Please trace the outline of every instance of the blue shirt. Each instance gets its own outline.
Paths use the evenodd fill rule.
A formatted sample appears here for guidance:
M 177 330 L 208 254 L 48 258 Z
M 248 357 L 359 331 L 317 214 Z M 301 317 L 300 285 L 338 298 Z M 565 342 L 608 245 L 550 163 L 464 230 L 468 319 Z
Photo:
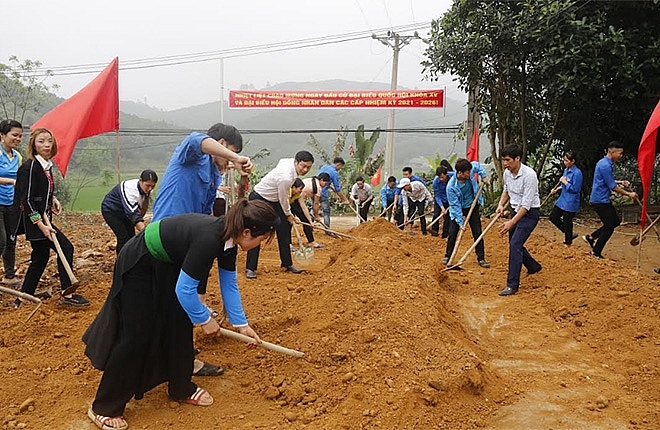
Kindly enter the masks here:
M 446 190 L 448 182 L 443 182 L 437 175 L 433 181 L 432 187 L 434 192 L 434 199 L 437 204 L 442 207 L 444 204 L 448 202 L 447 197 Z M 455 172 L 451 171 L 446 174 L 449 176 L 449 180 L 453 177 Z
M 426 186 L 426 182 L 420 177 L 415 175 L 413 175 L 409 178 L 411 182 L 416 181 L 420 182 Z M 394 194 L 400 196 L 401 194 L 402 189 L 397 186 Z M 403 207 L 403 199 L 399 197 L 397 204 L 397 206 Z M 397 181 L 397 185 L 398 185 L 399 181 Z
M 11 160 L 2 146 L 0 144 L 0 177 L 12 179 L 16 180 L 18 168 L 21 165 L 22 159 L 21 155 L 16 150 L 11 149 L 13 157 Z M 11 206 L 14 202 L 14 192 L 15 186 L 12 184 L 2 184 L 0 187 L 0 205 Z
M 211 214 L 215 198 L 216 188 L 221 183 L 222 178 L 210 155 L 202 152 L 201 147 L 201 142 L 210 136 L 197 132 L 193 132 L 180 143 L 175 150 L 166 169 L 154 204 L 152 221 L 156 221 L 170 216 L 189 213 Z
M 394 201 L 394 197 L 397 189 L 395 185 L 393 188 L 389 188 L 387 184 L 385 184 L 382 188 L 380 192 L 381 199 L 381 203 L 383 210 L 387 208 L 388 207 L 390 203 Z
M 340 192 L 341 190 L 339 174 L 334 165 L 330 164 L 327 164 L 320 167 L 317 177 L 323 172 L 328 173 L 330 177 L 330 181 L 327 185 L 322 188 L 321 197 L 328 198 L 328 190 L 331 184 L 332 184 L 335 192 Z
M 609 157 L 605 156 L 596 164 L 594 174 L 592 190 L 590 197 L 590 204 L 605 204 L 610 203 L 610 193 L 617 185 L 614 178 L 613 169 L 613 162 Z
M 581 170 L 575 165 L 571 168 L 565 168 L 563 174 L 568 180 L 568 185 L 561 183 L 561 194 L 555 205 L 559 208 L 567 212 L 577 213 L 580 205 L 580 194 L 583 182 L 583 176 Z
M 478 191 L 479 187 L 478 182 L 473 178 L 476 173 L 483 179 L 488 175 L 477 161 L 471 162 L 472 166 L 470 177 L 466 182 L 470 184 L 472 188 L 472 196 L 470 202 L 466 201 L 459 182 L 455 174 L 448 182 L 446 192 L 448 197 L 450 218 L 456 222 L 459 226 L 463 226 L 463 213 L 462 209 L 465 207 L 470 207 Z M 482 193 L 479 197 L 478 203 L 482 205 L 484 201 Z

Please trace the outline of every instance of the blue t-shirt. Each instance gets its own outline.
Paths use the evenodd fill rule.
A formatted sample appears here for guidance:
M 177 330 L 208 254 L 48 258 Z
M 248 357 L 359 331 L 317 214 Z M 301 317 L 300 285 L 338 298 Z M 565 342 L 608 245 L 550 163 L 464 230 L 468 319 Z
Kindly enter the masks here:
M 389 188 L 387 184 L 385 184 L 382 188 L 380 193 L 381 197 L 381 204 L 383 209 L 387 208 L 388 207 L 390 203 L 394 201 L 394 197 L 396 193 L 397 187 Z
M 21 155 L 15 150 L 11 148 L 13 158 L 10 160 L 4 148 L 0 144 L 0 177 L 12 179 L 16 180 L 18 168 L 21 165 L 22 159 Z M 14 190 L 15 188 L 13 184 L 2 184 L 0 187 L 0 205 L 11 206 L 14 202 Z
M 448 202 L 447 197 L 446 190 L 447 186 L 447 182 L 442 181 L 437 175 L 434 179 L 432 185 L 434 193 L 434 199 L 438 206 L 442 206 Z M 449 177 L 449 180 L 453 177 L 455 172 L 450 171 L 446 173 Z
M 322 188 L 321 197 L 328 198 L 328 190 L 331 183 L 336 193 L 341 191 L 339 174 L 334 165 L 332 164 L 324 164 L 319 170 L 317 177 L 323 172 L 328 173 L 330 177 L 330 181 L 327 185 Z
M 590 204 L 605 204 L 610 203 L 610 193 L 617 185 L 614 178 L 613 169 L 613 162 L 609 157 L 605 156 L 596 164 L 594 174 L 592 191 L 590 197 Z
M 171 216 L 188 213 L 211 214 L 215 199 L 216 189 L 222 180 L 221 176 L 210 155 L 202 152 L 201 147 L 201 142 L 210 136 L 197 132 L 193 132 L 178 145 L 170 160 L 162 179 L 154 205 L 152 222 Z
M 559 208 L 567 212 L 577 213 L 580 205 L 580 194 L 583 182 L 583 176 L 581 171 L 575 164 L 571 169 L 565 168 L 563 174 L 568 180 L 568 185 L 561 184 L 561 194 L 555 205 Z

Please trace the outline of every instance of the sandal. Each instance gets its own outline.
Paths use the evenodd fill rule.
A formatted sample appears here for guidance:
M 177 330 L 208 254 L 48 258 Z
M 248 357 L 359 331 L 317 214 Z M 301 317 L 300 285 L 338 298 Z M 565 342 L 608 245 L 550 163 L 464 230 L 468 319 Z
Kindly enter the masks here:
M 198 387 L 194 393 L 188 398 L 182 401 L 184 403 L 193 405 L 198 406 L 209 406 L 213 404 L 213 399 L 209 393 L 205 390 Z
M 203 366 L 196 372 L 193 373 L 193 376 L 218 376 L 222 375 L 225 371 L 225 369 L 219 366 L 214 365 L 203 361 Z
M 94 422 L 94 424 L 102 430 L 124 430 L 128 429 L 128 425 L 123 416 L 113 417 L 109 417 L 95 414 L 91 407 L 90 407 L 87 412 L 88 417 Z M 115 426 L 111 424 L 119 424 Z

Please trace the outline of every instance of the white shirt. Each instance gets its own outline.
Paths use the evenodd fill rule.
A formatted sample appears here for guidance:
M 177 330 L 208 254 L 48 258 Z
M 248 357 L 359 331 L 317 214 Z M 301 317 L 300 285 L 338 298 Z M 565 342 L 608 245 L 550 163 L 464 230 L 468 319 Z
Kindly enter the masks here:
M 538 188 L 538 181 L 536 173 L 533 169 L 521 163 L 518 173 L 514 176 L 507 168 L 503 174 L 504 184 L 504 190 L 508 193 L 512 209 L 517 213 L 522 206 L 528 210 L 532 208 L 540 208 L 540 200 Z
M 403 199 L 403 212 L 407 217 L 408 211 L 408 197 L 413 201 L 420 202 L 426 200 L 431 201 L 432 197 L 430 193 L 424 184 L 418 181 L 412 181 L 410 185 L 412 189 L 410 192 L 404 189 L 401 190 L 401 195 Z
M 296 171 L 293 158 L 286 158 L 279 161 L 276 167 L 265 175 L 258 184 L 255 185 L 254 190 L 266 200 L 272 202 L 279 202 L 286 216 L 291 215 L 289 200 L 290 187 L 298 176 Z
M 373 193 L 372 189 L 370 185 L 365 183 L 363 184 L 363 188 L 359 188 L 356 182 L 352 187 L 350 195 L 354 198 L 357 197 L 358 202 L 362 203 L 369 199 L 373 197 Z
M 301 198 L 303 199 L 315 196 L 313 189 L 314 190 L 313 182 L 316 182 L 316 191 L 317 189 L 316 195 L 320 197 L 322 192 L 322 188 L 319 183 L 313 176 L 309 178 L 303 179 L 304 186 Z

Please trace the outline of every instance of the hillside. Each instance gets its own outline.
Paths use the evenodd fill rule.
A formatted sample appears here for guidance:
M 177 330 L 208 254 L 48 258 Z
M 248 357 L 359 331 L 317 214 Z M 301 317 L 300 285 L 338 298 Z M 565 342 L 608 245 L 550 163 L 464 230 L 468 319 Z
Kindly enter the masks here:
M 244 136 L 249 142 L 245 152 L 248 156 L 262 148 L 269 148 L 273 154 L 264 163 L 273 163 L 279 158 L 292 156 L 299 149 L 309 149 L 307 142 L 309 137 L 308 133 L 280 133 L 279 130 L 310 130 L 314 129 L 335 130 L 343 125 L 353 129 L 362 123 L 367 128 L 387 128 L 388 109 L 382 109 L 290 109 L 286 110 L 264 109 L 230 109 L 225 105 L 223 122 L 237 126 L 240 130 L 276 130 L 271 134 L 254 134 L 244 131 Z M 400 134 L 395 137 L 395 165 L 411 164 L 417 168 L 427 168 L 426 157 L 439 153 L 445 155 L 464 151 L 464 142 L 454 143 L 454 135 L 416 133 Z M 163 121 L 173 126 L 203 130 L 220 119 L 220 102 L 204 104 L 171 111 L 165 111 L 136 102 L 121 101 L 121 111 L 157 121 Z M 465 100 L 447 99 L 447 109 L 400 109 L 396 111 L 395 128 L 451 126 L 456 126 L 465 120 Z M 389 84 L 333 80 L 318 82 L 288 82 L 267 88 L 267 90 L 389 90 Z M 313 134 L 328 150 L 335 141 L 335 132 Z M 383 134 L 377 145 L 377 150 L 384 146 L 386 138 Z

